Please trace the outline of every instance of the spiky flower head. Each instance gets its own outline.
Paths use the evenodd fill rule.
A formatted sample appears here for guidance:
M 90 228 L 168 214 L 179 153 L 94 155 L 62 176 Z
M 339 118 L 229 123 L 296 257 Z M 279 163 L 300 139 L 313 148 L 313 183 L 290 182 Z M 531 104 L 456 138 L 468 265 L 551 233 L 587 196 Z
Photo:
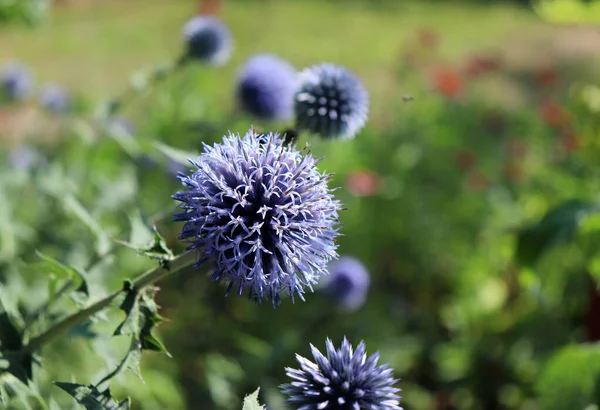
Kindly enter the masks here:
M 349 310 L 355 310 L 361 307 L 365 301 L 370 282 L 370 276 L 365 266 L 358 259 L 348 256 L 344 256 L 337 260 L 332 262 L 329 267 L 329 275 L 323 277 L 323 283 L 325 292 L 343 308 Z
M 299 87 L 295 95 L 296 127 L 310 132 L 325 138 L 338 138 L 349 139 L 354 137 L 365 125 L 368 114 L 368 94 L 358 78 L 345 68 L 331 64 L 322 64 L 305 69 L 300 74 Z
M 179 178 L 187 189 L 174 195 L 174 199 L 180 201 L 183 212 L 175 216 L 175 220 L 185 222 L 179 238 L 190 243 L 189 250 L 197 249 L 201 256 L 198 265 L 212 260 L 213 280 L 223 280 L 229 285 L 227 291 L 235 287 L 238 295 L 246 293 L 257 302 L 269 298 L 275 306 L 280 303 L 280 293 L 287 293 L 293 298 L 296 293 L 303 300 L 304 287 L 310 289 L 326 271 L 328 262 L 337 255 L 334 240 L 337 236 L 339 202 L 335 200 L 328 185 L 331 174 L 320 174 L 316 168 L 317 160 L 309 153 L 303 153 L 288 145 L 276 134 L 260 135 L 251 130 L 243 137 L 231 134 L 224 137 L 222 143 L 204 147 L 204 151 L 197 160 L 189 160 L 195 169 L 191 175 L 179 174 Z
M 296 71 L 290 63 L 276 56 L 268 54 L 260 54 L 252 57 L 241 68 L 236 89 L 236 96 L 241 108 L 250 114 L 262 119 L 273 120 L 289 120 L 293 114 L 293 99 L 297 84 Z
M 190 59 L 195 60 L 212 65 L 224 65 L 230 58 L 233 46 L 230 32 L 228 28 L 222 21 L 215 17 L 204 15 L 193 17 L 184 24 L 183 31 L 183 36 L 186 43 L 186 56 Z
M 46 84 L 40 89 L 39 96 L 39 101 L 41 106 L 50 112 L 56 114 L 65 114 L 69 112 L 71 108 L 71 98 L 67 89 L 61 85 L 57 84 Z
M 17 101 L 26 99 L 31 94 L 33 87 L 33 76 L 26 66 L 18 62 L 10 62 L 3 67 L 2 74 L 0 79 L 2 98 L 8 101 Z
M 361 341 L 355 351 L 345 337 L 340 348 L 336 350 L 331 340 L 326 339 L 326 357 L 315 347 L 311 344 L 311 351 L 315 362 L 313 362 L 299 355 L 295 355 L 301 369 L 286 368 L 286 374 L 291 378 L 293 382 L 281 386 L 282 392 L 289 396 L 288 401 L 300 410 L 403 410 L 399 405 L 400 397 L 396 394 L 401 390 L 393 386 L 398 380 L 393 378 L 392 371 L 387 365 L 376 366 L 379 359 L 379 352 L 367 357 L 365 344 Z

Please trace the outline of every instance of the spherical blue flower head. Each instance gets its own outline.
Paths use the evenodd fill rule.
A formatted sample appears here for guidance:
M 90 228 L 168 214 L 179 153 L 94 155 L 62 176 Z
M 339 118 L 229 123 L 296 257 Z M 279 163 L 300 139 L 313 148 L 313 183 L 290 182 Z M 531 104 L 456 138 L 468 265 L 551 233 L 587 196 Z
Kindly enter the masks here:
M 386 365 L 376 366 L 380 355 L 376 353 L 367 358 L 364 341 L 360 343 L 354 353 L 348 340 L 344 338 L 340 349 L 336 350 L 329 338 L 326 342 L 326 357 L 315 347 L 311 343 L 311 350 L 315 363 L 299 355 L 295 355 L 301 369 L 286 368 L 286 374 L 292 379 L 291 383 L 281 386 L 282 392 L 289 396 L 288 401 L 300 410 L 403 410 L 399 405 L 399 389 L 393 387 L 398 380 L 393 378 L 391 369 Z
M 222 280 L 229 284 L 228 291 L 235 287 L 239 296 L 248 291 L 249 298 L 259 302 L 268 298 L 275 305 L 280 304 L 280 293 L 288 293 L 293 299 L 295 294 L 303 300 L 304 287 L 310 289 L 326 271 L 328 262 L 337 255 L 334 240 L 337 236 L 339 202 L 334 199 L 327 184 L 332 174 L 320 174 L 316 167 L 317 161 L 311 154 L 297 151 L 294 146 L 287 146 L 277 134 L 259 135 L 251 130 L 243 137 L 230 134 L 222 142 L 211 147 L 204 145 L 204 153 L 195 161 L 190 161 L 196 169 L 191 175 L 179 174 L 180 180 L 188 189 L 173 196 L 184 211 L 175 216 L 175 221 L 185 221 L 180 238 L 192 244 L 187 249 L 199 249 L 201 257 L 198 266 L 209 259 L 213 264 L 213 280 Z
M 186 22 L 183 28 L 183 35 L 186 42 L 187 50 L 187 57 L 207 64 L 216 65 L 221 65 L 226 63 L 230 58 L 233 46 L 230 32 L 227 26 L 220 20 L 211 16 L 195 16 Z
M 324 289 L 339 305 L 348 310 L 355 310 L 361 307 L 365 301 L 370 282 L 370 276 L 365 266 L 359 261 L 353 257 L 345 256 L 336 261 L 332 262 L 329 267 L 329 275 L 325 277 L 323 282 L 325 287 Z
M 27 67 L 17 62 L 13 62 L 4 66 L 1 79 L 1 83 L 3 98 L 9 101 L 17 101 L 26 99 L 31 93 L 33 89 L 33 78 Z
M 51 112 L 57 114 L 65 114 L 69 112 L 71 108 L 71 99 L 68 90 L 64 87 L 58 84 L 47 84 L 40 89 L 39 96 L 39 101 L 42 107 Z
M 296 127 L 310 132 L 325 138 L 338 138 L 349 139 L 354 137 L 365 125 L 368 115 L 368 94 L 358 78 L 345 68 L 331 64 L 323 64 L 303 70 L 300 75 L 300 84 L 295 96 Z
M 260 54 L 249 59 L 240 71 L 236 92 L 236 96 L 242 109 L 260 119 L 288 121 L 293 115 L 293 100 L 297 82 L 297 72 L 290 63 L 275 56 L 267 54 Z

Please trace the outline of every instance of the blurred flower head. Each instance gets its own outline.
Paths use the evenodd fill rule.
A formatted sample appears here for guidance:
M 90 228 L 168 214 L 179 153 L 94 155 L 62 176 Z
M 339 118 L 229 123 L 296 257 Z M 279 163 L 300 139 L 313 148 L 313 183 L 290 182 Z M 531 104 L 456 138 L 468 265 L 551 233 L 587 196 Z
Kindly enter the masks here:
M 326 339 L 326 358 L 314 345 L 310 345 L 314 362 L 299 355 L 295 355 L 301 369 L 286 368 L 286 373 L 293 381 L 281 386 L 282 392 L 289 396 L 288 402 L 300 410 L 336 410 L 340 409 L 359 410 L 401 410 L 398 393 L 400 389 L 393 387 L 398 380 L 393 378 L 392 370 L 386 365 L 377 366 L 380 354 L 376 353 L 367 357 L 365 344 L 361 341 L 354 352 L 349 340 L 344 338 L 340 348 L 336 350 L 331 340 Z
M 438 33 L 434 30 L 430 28 L 424 27 L 419 29 L 417 33 L 418 37 L 418 44 L 423 47 L 429 49 L 434 49 L 439 45 L 440 41 L 440 37 Z
M 434 89 L 449 99 L 457 98 L 463 90 L 463 80 L 457 71 L 447 68 L 436 70 L 433 75 L 433 81 Z
M 40 89 L 39 98 L 40 105 L 45 109 L 55 114 L 65 114 L 69 112 L 71 108 L 71 99 L 68 90 L 60 84 L 46 84 Z
M 487 74 L 493 72 L 497 70 L 501 67 L 501 61 L 498 57 L 492 56 L 477 56 L 479 55 L 468 58 L 466 62 L 464 70 L 464 75 L 475 77 L 480 75 Z
M 346 181 L 346 186 L 351 193 L 356 196 L 369 196 L 377 194 L 380 190 L 381 186 L 381 178 L 375 173 L 371 171 L 356 171 L 358 172 L 353 172 L 348 175 Z
M 304 70 L 300 75 L 300 84 L 295 96 L 295 103 L 296 125 L 298 129 L 303 129 L 325 138 L 353 138 L 365 125 L 368 115 L 368 93 L 357 77 L 343 67 L 330 64 L 321 64 Z
M 349 310 L 355 310 L 359 308 L 364 304 L 370 283 L 370 277 L 366 268 L 360 261 L 353 257 L 345 256 L 331 263 L 329 267 L 329 275 L 323 278 L 324 291 L 329 295 L 343 308 Z
M 259 118 L 271 120 L 289 120 L 293 114 L 293 100 L 297 82 L 295 69 L 290 63 L 273 55 L 265 54 L 259 54 L 250 58 L 240 70 L 236 91 L 236 96 L 240 105 L 246 112 Z
M 337 255 L 334 240 L 338 234 L 338 211 L 341 205 L 334 198 L 328 186 L 331 175 L 319 173 L 316 167 L 317 162 L 310 153 L 302 153 L 287 144 L 276 134 L 260 135 L 251 130 L 243 137 L 231 134 L 224 137 L 222 143 L 204 147 L 204 152 L 196 161 L 190 161 L 196 169 L 191 175 L 179 174 L 179 178 L 187 189 L 172 196 L 180 203 L 183 212 L 175 216 L 175 220 L 185 222 L 179 238 L 190 243 L 189 250 L 198 250 L 201 257 L 198 266 L 208 260 L 213 262 L 213 280 L 221 280 L 229 284 L 227 291 L 235 287 L 238 296 L 247 291 L 249 298 L 258 302 L 268 298 L 276 306 L 280 301 L 280 293 L 287 293 L 293 298 L 296 293 L 302 300 L 305 286 L 310 289 L 327 270 L 327 263 Z
M 214 17 L 204 15 L 202 16 L 196 16 L 187 21 L 183 28 L 183 36 L 186 42 L 188 58 L 212 65 L 224 65 L 230 58 L 233 46 L 230 32 L 227 26 L 220 20 Z
M 26 99 L 31 93 L 33 89 L 34 82 L 32 74 L 26 66 L 18 62 L 12 62 L 7 64 L 3 68 L 1 78 L 0 80 L 2 89 L 2 98 L 11 101 L 17 101 Z
M 107 119 L 105 126 L 106 132 L 111 135 L 116 137 L 133 138 L 136 132 L 134 124 L 128 119 L 124 117 L 120 116 L 114 116 Z
M 37 165 L 41 165 L 44 161 L 42 154 L 38 151 L 30 147 L 25 145 L 21 145 L 11 150 L 8 155 L 8 162 L 14 170 L 25 171 L 29 170 Z

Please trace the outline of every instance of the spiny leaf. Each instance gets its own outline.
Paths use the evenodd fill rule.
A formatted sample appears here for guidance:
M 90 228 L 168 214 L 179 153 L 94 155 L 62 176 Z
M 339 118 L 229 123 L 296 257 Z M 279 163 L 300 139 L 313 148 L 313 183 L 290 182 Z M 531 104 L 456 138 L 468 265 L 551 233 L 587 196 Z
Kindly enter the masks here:
M 32 380 L 32 366 L 33 358 L 31 354 L 20 351 L 23 345 L 23 336 L 22 331 L 18 329 L 13 320 L 0 302 L 0 358 L 2 361 L 2 366 L 0 366 L 0 376 L 4 373 L 10 373 L 20 380 L 23 384 L 28 385 L 28 380 Z
M 140 306 L 141 318 L 140 322 L 141 326 L 140 334 L 139 334 L 142 347 L 143 350 L 150 350 L 162 352 L 171 357 L 170 353 L 165 349 L 164 345 L 151 334 L 152 329 L 165 319 L 158 314 L 158 308 L 154 300 L 154 289 L 144 291 L 140 300 Z
M 535 264 L 542 255 L 553 247 L 571 241 L 576 233 L 582 219 L 590 214 L 599 210 L 598 205 L 577 200 L 571 200 L 557 207 L 550 211 L 539 221 L 520 230 L 517 239 L 516 256 L 517 260 L 521 265 L 530 267 Z
M 88 410 L 129 410 L 131 401 L 129 397 L 119 403 L 111 397 L 110 390 L 99 391 L 96 386 L 91 385 L 87 386 L 74 383 L 54 382 L 54 384 L 61 388 L 72 396 Z
M 260 405 L 258 398 L 260 388 L 256 388 L 258 389 L 253 393 L 245 397 L 242 410 L 265 410 L 264 406 Z
M 120 309 L 124 311 L 126 315 L 124 320 L 117 328 L 114 333 L 115 336 L 120 335 L 125 335 L 130 334 L 137 335 L 139 332 L 140 310 L 138 300 L 138 292 L 134 289 L 132 284 L 127 280 L 124 284 L 124 288 L 127 292 L 123 301 L 120 306 Z
M 167 268 L 169 263 L 174 257 L 172 250 L 167 246 L 166 242 L 154 225 L 152 228 L 152 239 L 148 245 L 144 246 L 139 246 L 133 243 L 115 239 L 116 242 L 135 250 L 139 253 L 148 256 L 149 258 L 157 260 L 161 266 Z

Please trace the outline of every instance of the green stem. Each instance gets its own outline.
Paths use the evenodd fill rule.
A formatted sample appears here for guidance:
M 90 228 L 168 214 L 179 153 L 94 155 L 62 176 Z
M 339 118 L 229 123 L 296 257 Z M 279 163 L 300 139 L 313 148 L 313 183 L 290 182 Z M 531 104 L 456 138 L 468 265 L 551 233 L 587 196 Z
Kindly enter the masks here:
M 151 87 L 155 86 L 182 68 L 188 60 L 186 55 L 179 58 L 169 66 L 160 70 L 156 69 L 150 73 L 149 77 L 145 86 L 141 88 L 130 87 L 119 97 L 113 101 L 109 111 L 111 115 L 115 114 L 144 91 Z
M 37 350 L 58 336 L 88 319 L 88 318 L 111 305 L 125 290 L 124 288 L 110 294 L 86 308 L 67 317 L 54 325 L 43 333 L 31 339 L 23 348 L 24 351 L 33 352 Z M 180 255 L 172 260 L 164 266 L 160 266 L 150 270 L 136 278 L 131 282 L 134 288 L 141 289 L 154 283 L 196 262 L 196 253 L 191 251 Z

